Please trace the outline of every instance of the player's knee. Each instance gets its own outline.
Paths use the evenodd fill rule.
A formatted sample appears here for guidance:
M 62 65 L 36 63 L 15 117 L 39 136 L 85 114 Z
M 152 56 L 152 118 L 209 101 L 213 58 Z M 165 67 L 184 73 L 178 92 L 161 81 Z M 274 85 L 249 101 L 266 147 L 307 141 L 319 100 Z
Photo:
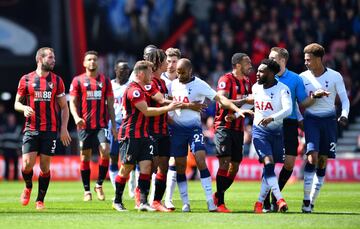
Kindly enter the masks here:
M 177 158 L 176 161 L 176 172 L 182 174 L 184 174 L 186 169 L 186 158 Z
M 134 165 L 124 164 L 122 164 L 119 170 L 119 175 L 123 177 L 128 177 L 128 176 L 133 169 L 134 167 Z
M 48 173 L 50 170 L 50 165 L 45 164 L 44 166 L 44 164 L 40 164 L 40 169 L 42 173 Z
M 110 145 L 107 143 L 101 143 L 99 146 L 99 150 L 100 154 L 105 155 L 109 155 L 110 151 Z
M 118 164 L 119 157 L 117 156 L 119 155 L 110 155 L 110 161 L 109 159 L 110 163 L 111 164 Z
M 197 166 L 199 170 L 203 170 L 208 168 L 207 167 L 205 160 L 201 160 L 197 161 Z
M 310 164 L 315 165 L 319 164 L 318 163 L 318 153 L 314 151 L 309 153 L 308 152 L 307 160 Z
M 228 170 L 230 162 L 230 158 L 228 157 L 219 157 L 219 168 L 224 170 Z
M 33 165 L 28 162 L 29 161 L 24 161 L 23 163 L 22 170 L 25 172 L 29 172 L 33 169 Z
M 110 156 L 109 154 L 102 154 L 101 152 L 100 156 L 102 160 L 109 160 Z
M 168 170 L 168 163 L 164 162 L 165 161 L 160 161 L 159 166 L 158 164 L 158 169 L 157 171 L 163 174 L 166 174 Z
M 235 176 L 237 174 L 239 167 L 239 163 L 237 162 L 231 162 L 229 165 L 229 169 L 228 171 L 230 176 Z
M 284 164 L 284 168 L 289 171 L 292 171 L 293 170 L 295 165 L 295 161 L 287 160 L 285 160 Z
M 92 153 L 91 149 L 87 149 L 85 150 L 81 150 L 80 153 L 80 160 L 83 161 L 90 161 L 91 157 L 91 151 Z
M 327 157 L 325 156 L 320 156 L 318 160 L 318 167 L 319 169 L 323 169 L 326 168 L 327 162 Z

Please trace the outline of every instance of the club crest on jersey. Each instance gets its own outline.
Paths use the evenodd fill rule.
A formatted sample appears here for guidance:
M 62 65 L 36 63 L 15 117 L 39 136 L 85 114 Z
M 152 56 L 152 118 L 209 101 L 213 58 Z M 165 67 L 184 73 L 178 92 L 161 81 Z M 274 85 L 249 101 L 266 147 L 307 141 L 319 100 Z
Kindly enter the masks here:
M 221 147 L 221 152 L 225 152 L 226 150 L 226 146 L 225 145 L 221 145 L 220 149 Z
M 144 87 L 147 91 L 151 90 L 152 86 L 150 85 L 145 85 Z
M 137 90 L 136 89 L 133 93 L 133 97 L 137 98 L 140 97 L 140 92 Z
M 226 87 L 226 83 L 224 82 L 220 82 L 219 84 L 219 88 L 222 89 L 224 89 Z
M 54 86 L 52 82 L 48 82 L 48 85 L 50 89 L 53 89 L 53 85 Z

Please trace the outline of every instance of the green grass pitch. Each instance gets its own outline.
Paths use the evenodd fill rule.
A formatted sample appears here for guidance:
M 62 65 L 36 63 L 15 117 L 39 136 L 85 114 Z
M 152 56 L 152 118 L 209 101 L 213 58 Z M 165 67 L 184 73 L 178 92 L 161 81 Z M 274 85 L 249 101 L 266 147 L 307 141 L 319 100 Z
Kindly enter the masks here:
M 124 194 L 124 204 L 131 211 L 127 212 L 117 212 L 111 208 L 111 200 L 114 193 L 109 181 L 105 181 L 104 188 L 107 199 L 103 201 L 98 201 L 94 192 L 92 202 L 82 202 L 83 192 L 81 182 L 51 182 L 45 201 L 46 209 L 40 212 L 35 209 L 35 200 L 37 192 L 37 184 L 35 182 L 30 204 L 25 207 L 21 206 L 19 199 L 20 194 L 24 186 L 23 182 L 0 182 L 0 229 L 25 228 L 29 229 L 48 228 L 112 228 L 188 228 L 227 228 L 317 228 L 360 228 L 360 183 L 325 183 L 316 204 L 314 214 L 302 214 L 300 209 L 303 195 L 302 181 L 286 186 L 283 195 L 289 206 L 289 213 L 274 213 L 257 215 L 252 212 L 254 203 L 257 199 L 260 187 L 260 182 L 235 182 L 225 195 L 227 207 L 234 211 L 230 214 L 214 213 L 207 212 L 205 197 L 199 181 L 189 182 L 189 194 L 192 213 L 181 213 L 181 201 L 177 190 L 174 196 L 175 203 L 177 210 L 171 213 L 139 212 L 133 208 L 135 202 L 128 197 L 127 188 Z M 213 191 L 216 185 L 213 181 Z

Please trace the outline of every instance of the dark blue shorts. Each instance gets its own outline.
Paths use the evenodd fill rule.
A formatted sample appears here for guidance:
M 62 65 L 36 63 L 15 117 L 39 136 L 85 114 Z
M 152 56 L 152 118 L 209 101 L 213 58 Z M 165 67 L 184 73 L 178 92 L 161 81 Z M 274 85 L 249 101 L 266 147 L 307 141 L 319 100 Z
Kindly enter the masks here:
M 170 155 L 173 157 L 182 157 L 187 156 L 188 152 L 189 145 L 190 147 L 191 152 L 196 153 L 196 152 L 201 150 L 205 150 L 204 137 L 203 133 L 201 128 L 195 128 L 191 131 L 189 131 L 185 133 L 180 131 L 173 130 L 170 139 Z
M 284 151 L 283 136 L 282 132 L 274 133 L 267 132 L 263 132 L 254 126 L 253 129 L 253 138 L 252 140 L 256 151 L 259 157 L 259 159 L 262 163 L 265 156 L 272 156 L 274 160 L 274 163 L 283 163 L 284 159 Z
M 306 153 L 313 151 L 315 151 L 322 155 L 328 156 L 330 158 L 336 158 L 337 129 L 337 123 L 336 116 L 324 117 L 320 117 L 314 116 L 310 114 L 305 114 L 304 119 L 304 127 L 306 143 Z
M 284 119 L 283 122 L 283 135 L 284 139 L 285 155 L 297 156 L 297 151 L 299 143 L 298 138 L 298 121 L 295 119 Z

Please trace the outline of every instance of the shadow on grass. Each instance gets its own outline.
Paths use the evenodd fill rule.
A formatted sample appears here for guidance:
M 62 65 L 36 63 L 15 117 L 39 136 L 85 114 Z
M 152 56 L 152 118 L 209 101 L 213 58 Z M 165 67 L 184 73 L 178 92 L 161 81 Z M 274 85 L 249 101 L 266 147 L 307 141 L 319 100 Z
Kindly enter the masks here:
M 199 210 L 199 211 L 196 210 L 188 213 L 184 213 L 180 211 L 170 212 L 172 213 L 156 212 L 141 212 L 141 213 L 136 210 L 130 210 L 126 212 L 119 213 L 112 209 L 101 209 L 97 208 L 91 209 L 67 208 L 68 209 L 58 208 L 50 208 L 52 209 L 47 209 L 39 211 L 39 210 L 15 210 L 1 211 L 0 214 L 20 214 L 18 213 L 25 214 L 32 214 L 36 213 L 37 214 L 107 214 L 111 213 L 120 214 L 162 214 L 166 215 L 181 214 L 222 214 L 224 213 L 208 212 Z M 294 212 L 278 213 L 274 212 L 268 213 L 256 214 L 252 211 L 234 211 L 231 213 L 226 213 L 226 215 L 244 214 L 261 215 L 272 215 L 277 214 L 282 215 L 280 214 L 289 215 L 302 215 L 306 216 L 315 215 L 326 215 L 353 216 L 360 215 L 360 213 L 354 212 L 316 212 L 310 213 Z

